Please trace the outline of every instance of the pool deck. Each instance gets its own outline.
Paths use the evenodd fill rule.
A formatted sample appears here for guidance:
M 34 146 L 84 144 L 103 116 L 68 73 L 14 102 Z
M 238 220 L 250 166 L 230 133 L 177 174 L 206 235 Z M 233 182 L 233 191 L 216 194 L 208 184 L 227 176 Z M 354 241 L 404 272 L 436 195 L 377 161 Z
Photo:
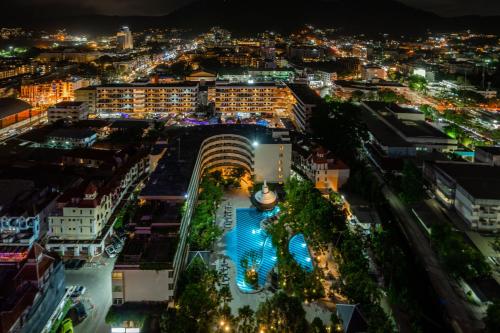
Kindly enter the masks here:
M 248 304 L 253 310 L 257 310 L 258 305 L 266 300 L 266 298 L 271 298 L 273 294 L 265 290 L 254 293 L 245 293 L 240 290 L 236 283 L 236 265 L 226 254 L 226 245 L 224 239 L 225 234 L 233 228 L 234 228 L 236 221 L 236 208 L 248 208 L 252 207 L 250 200 L 250 195 L 247 190 L 235 189 L 225 192 L 221 205 L 216 214 L 216 220 L 219 226 L 224 229 L 224 234 L 217 243 L 214 251 L 215 255 L 212 264 L 216 267 L 216 261 L 225 256 L 229 267 L 228 271 L 229 285 L 233 298 L 230 304 L 233 314 L 237 314 L 237 309 L 242 307 Z M 224 228 L 224 213 L 225 207 L 229 202 L 232 206 L 232 214 L 233 224 L 231 228 Z
M 222 258 L 226 258 L 226 261 L 229 267 L 228 271 L 229 285 L 233 299 L 229 304 L 233 315 L 236 315 L 239 308 L 249 305 L 255 312 L 260 304 L 273 296 L 273 293 L 264 289 L 264 290 L 254 293 L 245 293 L 240 290 L 236 283 L 236 264 L 226 254 L 225 234 L 233 228 L 236 222 L 236 208 L 248 208 L 252 207 L 250 199 L 250 195 L 247 190 L 239 189 L 235 189 L 224 192 L 223 200 L 216 214 L 216 222 L 224 231 L 224 235 L 220 238 L 215 247 L 211 263 L 213 268 L 217 268 Z M 325 324 L 330 323 L 331 312 L 326 305 L 315 302 L 303 305 L 306 312 L 306 318 L 310 323 L 315 317 L 319 317 Z M 225 207 L 229 202 L 232 207 L 232 217 L 233 223 L 231 228 L 225 228 L 224 223 L 224 215 Z

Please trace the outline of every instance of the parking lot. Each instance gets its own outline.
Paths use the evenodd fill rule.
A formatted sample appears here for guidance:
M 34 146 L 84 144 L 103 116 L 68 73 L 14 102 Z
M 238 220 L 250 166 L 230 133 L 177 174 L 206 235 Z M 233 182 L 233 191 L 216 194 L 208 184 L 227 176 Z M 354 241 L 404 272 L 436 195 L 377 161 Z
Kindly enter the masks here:
M 66 270 L 66 285 L 81 285 L 86 287 L 86 291 L 81 300 L 85 306 L 88 316 L 85 320 L 74 328 L 74 333 L 85 333 L 89 332 L 104 333 L 110 333 L 111 327 L 105 323 L 105 316 L 111 304 L 111 273 L 115 259 L 111 259 L 106 257 L 100 257 L 93 260 L 93 262 L 87 262 L 81 269 L 76 269 Z

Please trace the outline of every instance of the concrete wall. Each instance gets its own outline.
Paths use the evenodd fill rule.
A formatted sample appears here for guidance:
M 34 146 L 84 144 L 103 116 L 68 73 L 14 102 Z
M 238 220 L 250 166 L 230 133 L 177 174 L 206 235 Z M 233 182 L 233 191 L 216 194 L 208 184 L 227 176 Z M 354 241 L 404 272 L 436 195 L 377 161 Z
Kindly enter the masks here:
M 125 270 L 115 269 L 114 272 L 123 272 L 123 298 L 124 302 L 158 301 L 168 301 L 173 295 L 173 286 L 174 280 L 173 275 L 171 272 L 172 277 L 169 277 L 169 270 L 159 270 L 161 271 L 151 270 L 129 269 Z M 117 285 L 116 280 L 113 280 L 113 286 Z M 113 293 L 113 297 L 116 297 L 117 293 Z
M 259 144 L 255 148 L 254 167 L 255 181 L 260 182 L 265 181 L 278 183 L 283 182 L 290 176 L 291 164 L 291 153 L 292 149 L 291 144 L 287 143 L 281 144 Z

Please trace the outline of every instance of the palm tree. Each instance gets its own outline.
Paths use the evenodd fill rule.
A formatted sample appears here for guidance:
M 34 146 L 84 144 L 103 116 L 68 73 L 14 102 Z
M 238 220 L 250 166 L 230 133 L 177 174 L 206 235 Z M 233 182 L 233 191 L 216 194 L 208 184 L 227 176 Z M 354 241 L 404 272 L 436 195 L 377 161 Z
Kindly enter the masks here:
M 237 332 L 240 333 L 252 333 L 256 331 L 256 325 L 254 315 L 254 311 L 247 305 L 246 305 L 241 308 L 238 309 L 238 315 L 236 319 L 237 321 Z

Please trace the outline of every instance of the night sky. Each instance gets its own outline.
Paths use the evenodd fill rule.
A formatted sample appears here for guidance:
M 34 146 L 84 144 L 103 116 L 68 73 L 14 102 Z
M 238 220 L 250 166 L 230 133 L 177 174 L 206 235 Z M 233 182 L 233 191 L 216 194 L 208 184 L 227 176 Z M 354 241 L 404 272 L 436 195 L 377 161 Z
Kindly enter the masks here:
M 129 15 L 158 15 L 167 14 L 175 8 L 194 0 L 20 0 L 21 6 L 27 7 L 27 11 L 32 11 L 41 15 L 52 13 L 83 14 Z M 444 16 L 469 15 L 473 14 L 484 15 L 500 15 L 500 0 L 399 0 L 399 1 L 417 8 L 431 11 Z M 12 0 L 0 0 L 2 2 L 7 2 L 11 3 Z M 243 1 L 252 1 L 250 0 L 240 0 Z

